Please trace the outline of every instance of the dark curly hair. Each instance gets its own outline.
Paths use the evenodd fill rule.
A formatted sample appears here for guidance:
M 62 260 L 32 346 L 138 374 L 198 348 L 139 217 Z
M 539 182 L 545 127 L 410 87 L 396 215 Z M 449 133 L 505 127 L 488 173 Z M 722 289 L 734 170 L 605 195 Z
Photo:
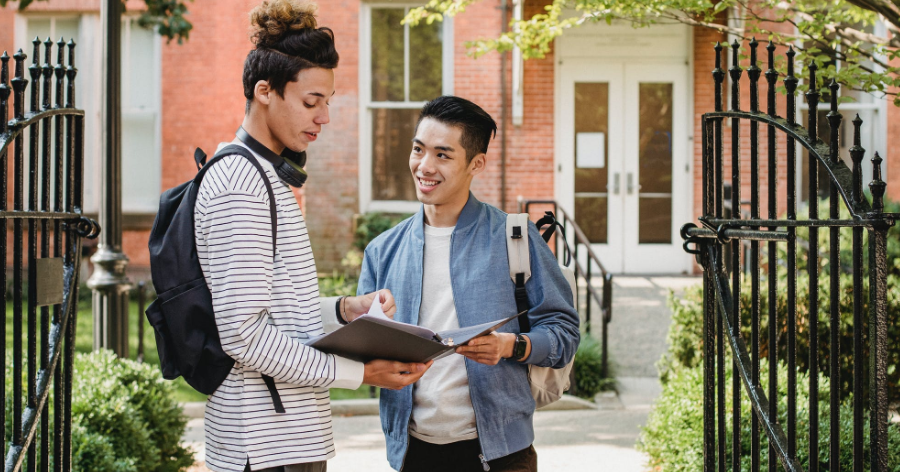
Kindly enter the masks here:
M 339 56 L 335 48 L 333 31 L 326 27 L 317 27 L 315 15 L 317 7 L 314 3 L 298 0 L 266 0 L 256 7 L 250 13 L 251 28 L 250 37 L 256 47 L 248 53 L 243 70 L 243 81 L 244 95 L 247 100 L 246 111 L 248 113 L 253 97 L 256 83 L 261 80 L 267 80 L 272 89 L 282 97 L 287 83 L 296 80 L 298 72 L 312 68 L 321 68 L 332 69 L 338 66 Z

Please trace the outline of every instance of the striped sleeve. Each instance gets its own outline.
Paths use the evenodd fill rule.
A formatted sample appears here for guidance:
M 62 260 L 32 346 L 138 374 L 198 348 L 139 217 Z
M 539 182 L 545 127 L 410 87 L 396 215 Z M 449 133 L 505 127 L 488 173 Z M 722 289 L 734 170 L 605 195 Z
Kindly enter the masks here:
M 209 266 L 207 281 L 212 295 L 214 312 L 223 350 L 238 362 L 280 381 L 300 385 L 339 388 L 358 388 L 362 378 L 362 365 L 308 347 L 299 340 L 280 332 L 270 320 L 273 272 L 272 239 L 269 204 L 257 193 L 232 189 L 225 189 L 198 203 L 198 228 L 205 242 Z

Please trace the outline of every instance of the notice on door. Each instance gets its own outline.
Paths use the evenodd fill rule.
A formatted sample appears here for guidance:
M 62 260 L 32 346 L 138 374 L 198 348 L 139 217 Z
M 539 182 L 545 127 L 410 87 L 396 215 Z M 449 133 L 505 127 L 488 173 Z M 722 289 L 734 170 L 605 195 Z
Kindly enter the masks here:
M 601 132 L 580 132 L 576 134 L 576 166 L 579 168 L 601 168 L 605 167 L 605 133 Z

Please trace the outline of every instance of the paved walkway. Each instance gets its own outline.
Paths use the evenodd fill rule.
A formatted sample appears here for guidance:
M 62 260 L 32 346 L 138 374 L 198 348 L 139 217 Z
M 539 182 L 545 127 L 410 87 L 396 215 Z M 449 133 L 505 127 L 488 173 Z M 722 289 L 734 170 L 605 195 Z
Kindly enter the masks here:
M 604 398 L 600 403 L 606 409 L 563 411 L 540 411 L 535 414 L 536 448 L 538 452 L 539 469 L 543 471 L 600 472 L 645 472 L 646 458 L 634 447 L 654 400 L 661 392 L 655 364 L 666 348 L 665 339 L 670 323 L 670 314 L 665 303 L 670 289 L 680 294 L 685 288 L 701 282 L 695 277 L 649 276 L 619 276 L 614 279 L 614 296 L 613 319 L 609 326 L 609 351 L 614 374 L 617 378 L 618 396 Z M 385 446 L 378 416 L 335 416 L 334 428 L 337 456 L 329 462 L 329 470 L 340 472 L 391 472 L 385 457 Z M 183 439 L 198 451 L 198 460 L 203 461 L 203 419 L 193 419 Z M 206 468 L 199 464 L 190 472 L 206 472 Z M 591 334 L 600 338 L 599 326 Z

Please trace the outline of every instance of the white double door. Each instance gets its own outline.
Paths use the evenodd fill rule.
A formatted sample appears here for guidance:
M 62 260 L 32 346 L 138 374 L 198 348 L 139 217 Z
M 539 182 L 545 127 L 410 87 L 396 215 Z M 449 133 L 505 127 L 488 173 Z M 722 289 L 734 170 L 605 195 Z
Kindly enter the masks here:
M 681 273 L 691 269 L 691 259 L 683 250 L 679 227 L 690 220 L 692 199 L 688 136 L 692 121 L 688 111 L 687 65 L 682 64 L 635 64 L 585 59 L 565 59 L 560 66 L 559 99 L 557 138 L 557 197 L 590 239 L 592 248 L 608 271 L 619 273 Z

